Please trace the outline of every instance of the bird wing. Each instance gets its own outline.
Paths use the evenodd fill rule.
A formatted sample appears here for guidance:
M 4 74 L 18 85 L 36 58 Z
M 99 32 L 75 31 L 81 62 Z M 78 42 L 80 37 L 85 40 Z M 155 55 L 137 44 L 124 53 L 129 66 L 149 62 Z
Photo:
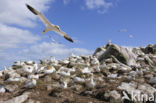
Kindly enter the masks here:
M 26 4 L 27 8 L 34 14 L 37 15 L 46 26 L 46 27 L 50 25 L 52 25 L 40 12 L 36 10 L 32 7 L 30 5 Z
M 67 40 L 71 42 L 74 42 L 66 33 L 60 30 L 56 29 L 54 29 L 54 31 L 62 36 Z

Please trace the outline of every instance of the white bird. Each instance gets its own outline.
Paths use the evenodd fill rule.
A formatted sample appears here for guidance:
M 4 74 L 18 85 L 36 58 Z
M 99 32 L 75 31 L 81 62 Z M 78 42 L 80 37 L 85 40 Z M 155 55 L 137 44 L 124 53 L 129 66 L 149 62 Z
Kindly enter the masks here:
M 86 81 L 86 84 L 88 88 L 93 88 L 97 85 L 96 84 L 93 79 L 93 73 L 89 81 Z
M 39 68 L 37 63 L 36 63 L 32 66 L 34 66 L 34 73 L 37 73 Z
M 5 65 L 3 68 L 4 71 L 7 71 L 7 67 Z
M 33 77 L 31 80 L 27 82 L 24 86 L 26 88 L 31 88 L 35 87 L 37 82 L 36 81 Z
M 50 74 L 56 71 L 56 69 L 52 66 L 51 65 L 46 67 L 48 68 L 44 70 L 44 74 Z
M 4 76 L 3 75 L 3 71 L 0 71 L 0 77 Z
M 2 85 L 0 87 L 0 93 L 5 93 L 6 91 L 5 87 Z
M 66 59 L 62 61 L 64 65 L 65 64 L 68 64 L 70 61 Z
M 73 80 L 74 82 L 79 83 L 85 83 L 85 79 L 83 78 L 78 77 L 74 77 Z
M 21 66 L 25 64 L 25 62 L 21 60 L 19 61 L 14 62 L 14 65 L 17 66 Z
M 32 73 L 34 69 L 34 67 L 32 66 L 24 65 L 23 67 L 23 71 L 27 73 Z
M 56 58 L 51 56 L 50 59 L 50 61 L 54 67 L 55 66 L 58 64 L 58 60 L 54 59 Z
M 70 74 L 71 76 L 70 71 L 59 71 L 56 73 L 62 76 L 70 76 Z
M 83 73 L 90 74 L 91 73 L 91 69 L 90 71 L 88 67 L 85 68 L 80 71 Z
M 31 74 L 32 75 L 28 75 L 28 79 L 33 79 L 31 78 L 38 80 L 39 79 L 39 75 L 35 75 Z
M 100 72 L 101 70 L 99 66 L 99 65 L 95 67 L 94 68 L 95 72 Z
M 13 77 L 11 78 L 9 78 L 5 81 L 10 82 L 16 82 L 20 81 L 20 78 L 16 78 L 15 76 L 15 78 Z
M 24 62 L 28 65 L 32 65 L 36 62 L 29 60 L 31 61 L 29 61 Z
M 60 83 L 60 87 L 65 89 L 66 87 L 67 89 L 67 82 L 65 81 Z
M 42 72 L 45 68 L 45 66 L 43 66 L 39 68 L 36 73 Z
M 51 24 L 40 12 L 36 10 L 32 7 L 30 5 L 26 4 L 27 8 L 33 13 L 39 17 L 45 25 L 46 27 L 46 28 L 42 33 L 42 34 L 46 33 L 44 32 L 53 31 L 59 34 L 69 41 L 72 42 L 74 41 L 65 33 L 66 32 L 61 31 L 58 25 Z

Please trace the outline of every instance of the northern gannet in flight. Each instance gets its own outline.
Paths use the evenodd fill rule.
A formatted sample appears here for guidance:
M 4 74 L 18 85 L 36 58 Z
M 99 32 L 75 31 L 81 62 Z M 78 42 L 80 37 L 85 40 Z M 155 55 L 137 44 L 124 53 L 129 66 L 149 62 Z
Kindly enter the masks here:
M 58 25 L 51 24 L 40 12 L 36 10 L 32 7 L 30 5 L 26 4 L 27 8 L 33 13 L 39 17 L 45 25 L 46 27 L 45 31 L 44 29 L 42 33 L 43 35 L 44 33 L 49 31 L 53 31 L 59 34 L 69 41 L 72 42 L 74 41 L 65 33 L 66 32 L 61 31 Z

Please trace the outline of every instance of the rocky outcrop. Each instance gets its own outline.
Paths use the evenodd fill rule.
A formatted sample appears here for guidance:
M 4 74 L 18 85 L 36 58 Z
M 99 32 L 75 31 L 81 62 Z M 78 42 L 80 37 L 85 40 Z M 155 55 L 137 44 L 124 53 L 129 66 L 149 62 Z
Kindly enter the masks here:
M 136 56 L 132 51 L 131 49 L 118 46 L 118 45 L 113 44 L 107 47 L 106 51 L 102 50 L 104 49 L 102 48 L 97 49 L 95 53 L 94 54 L 99 60 L 101 63 L 104 62 L 105 59 L 110 58 L 113 56 L 119 61 L 122 63 L 126 64 L 127 65 L 136 65 Z
M 53 56 L 49 59 L 40 60 L 40 64 L 34 61 L 16 61 L 10 68 L 6 69 L 0 71 L 0 103 L 138 103 L 139 98 L 132 98 L 133 95 L 139 95 L 143 94 L 148 96 L 147 97 L 155 95 L 156 91 L 156 56 L 155 45 L 148 45 L 147 47 L 133 48 L 128 48 L 109 43 L 106 46 L 97 48 L 93 55 L 85 56 L 78 56 L 73 54 L 69 57 L 62 60 L 56 60 Z M 144 101 L 150 101 L 144 97 Z

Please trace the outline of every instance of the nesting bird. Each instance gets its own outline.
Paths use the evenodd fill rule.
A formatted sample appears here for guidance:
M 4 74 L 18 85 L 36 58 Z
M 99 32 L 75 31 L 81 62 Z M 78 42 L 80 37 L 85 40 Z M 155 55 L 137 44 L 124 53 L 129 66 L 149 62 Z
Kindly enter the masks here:
M 61 82 L 60 87 L 65 89 L 66 87 L 67 89 L 67 82 Z
M 73 41 L 65 32 L 61 31 L 58 25 L 51 24 L 41 13 L 32 7 L 30 5 L 26 4 L 27 8 L 34 14 L 38 16 L 43 22 L 45 24 L 46 28 L 47 29 L 43 30 L 42 34 L 43 34 L 49 31 L 53 31 L 64 37 L 65 39 L 71 42 L 73 42 Z
M 0 87 L 0 93 L 5 93 L 6 91 L 5 87 L 2 85 Z
M 35 75 L 31 74 L 32 75 L 28 75 L 28 79 L 34 79 L 38 80 L 39 79 L 39 75 Z
M 24 61 L 21 60 L 19 61 L 14 62 L 14 65 L 17 66 L 21 66 L 25 64 Z
M 3 76 L 3 72 L 1 70 L 0 72 L 0 77 L 2 77 Z
M 30 81 L 29 81 L 23 86 L 26 88 L 32 88 L 36 86 L 37 82 L 34 78 L 31 78 Z
M 93 88 L 97 85 L 96 84 L 93 79 L 93 73 L 91 77 L 88 82 L 87 80 L 86 82 L 86 86 L 89 88 Z
M 20 81 L 20 78 L 12 77 L 10 78 L 9 79 L 8 77 L 7 82 L 16 82 Z
M 50 74 L 56 71 L 54 67 L 50 65 L 49 66 L 48 65 L 44 71 L 44 74 Z
M 90 74 L 91 73 L 91 69 L 90 71 L 88 67 L 85 68 L 80 71 L 83 73 Z
M 25 65 L 24 63 L 23 67 L 23 71 L 26 73 L 32 73 L 34 69 L 34 67 L 33 66 Z
M 74 77 L 73 80 L 74 82 L 79 83 L 85 83 L 85 79 L 83 78 L 78 77 Z

